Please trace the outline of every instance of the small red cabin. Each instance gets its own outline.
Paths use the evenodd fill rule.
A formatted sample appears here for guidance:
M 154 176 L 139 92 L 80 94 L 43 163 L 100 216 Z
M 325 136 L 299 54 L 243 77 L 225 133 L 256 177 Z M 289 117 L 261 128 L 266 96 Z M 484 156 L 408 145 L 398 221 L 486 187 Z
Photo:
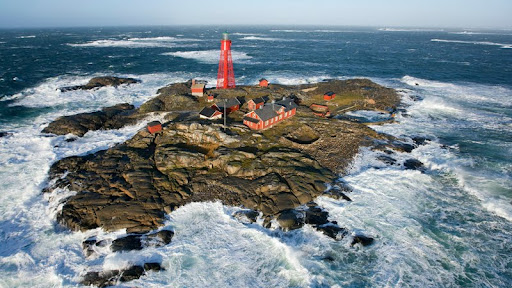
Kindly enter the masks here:
M 263 78 L 259 80 L 259 86 L 262 87 L 268 87 L 269 83 L 267 79 Z
M 248 109 L 250 110 L 254 110 L 259 109 L 264 106 L 265 100 L 262 98 L 255 98 L 253 99 L 252 99 L 247 102 L 248 104 Z
M 336 95 L 334 92 L 330 91 L 328 92 L 326 92 L 323 97 L 325 101 L 326 99 L 327 101 L 330 100 L 334 99 Z
M 158 121 L 153 121 L 147 124 L 148 133 L 149 131 L 152 134 L 154 134 L 158 132 L 162 131 L 162 126 L 160 122 Z
M 205 84 L 200 82 L 193 79 L 192 82 L 191 91 L 193 96 L 200 97 L 202 97 L 204 94 Z
M 214 95 L 212 94 L 208 94 L 207 97 L 207 102 L 213 102 L 214 100 Z

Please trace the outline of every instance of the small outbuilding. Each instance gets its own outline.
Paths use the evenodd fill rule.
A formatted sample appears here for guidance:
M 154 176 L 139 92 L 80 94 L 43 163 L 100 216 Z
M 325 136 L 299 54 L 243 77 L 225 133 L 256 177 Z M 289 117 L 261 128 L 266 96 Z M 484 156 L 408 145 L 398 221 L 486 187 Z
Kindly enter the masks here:
M 159 132 L 162 131 L 162 124 L 158 121 L 152 121 L 147 124 L 147 129 L 149 133 L 154 134 Z
M 334 92 L 330 91 L 328 92 L 326 92 L 323 97 L 323 99 L 329 101 L 327 100 L 331 100 L 335 98 L 336 96 L 336 94 Z
M 212 107 L 204 107 L 199 113 L 200 118 L 203 119 L 213 120 L 221 118 L 223 113 L 216 109 L 215 109 L 213 105 Z
M 269 83 L 267 79 L 263 78 L 259 80 L 259 87 L 268 87 Z
M 197 81 L 194 78 L 192 81 L 191 91 L 192 95 L 197 97 L 201 97 L 204 95 L 205 85 L 206 87 L 205 83 Z
M 207 95 L 207 102 L 213 102 L 214 100 L 214 94 L 210 93 Z
M 325 118 L 325 117 L 329 117 L 331 116 L 330 111 L 328 106 L 324 105 L 316 104 L 312 104 L 310 107 L 310 108 L 313 112 L 314 115 Z
M 248 104 L 248 109 L 250 110 L 254 110 L 259 109 L 264 106 L 265 100 L 262 98 L 255 98 L 253 99 L 252 99 L 247 102 Z

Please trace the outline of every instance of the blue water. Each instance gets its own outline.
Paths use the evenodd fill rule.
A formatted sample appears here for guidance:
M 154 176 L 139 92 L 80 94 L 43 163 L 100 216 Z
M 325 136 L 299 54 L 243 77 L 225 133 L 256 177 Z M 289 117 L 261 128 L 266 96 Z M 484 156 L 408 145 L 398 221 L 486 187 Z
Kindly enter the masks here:
M 263 287 L 512 287 L 512 103 L 512 31 L 434 30 L 344 27 L 129 27 L 125 28 L 100 28 L 21 30 L 0 30 L 0 131 L 11 133 L 0 139 L 0 287 L 45 287 L 76 286 L 84 270 L 119 267 L 152 259 L 164 263 L 167 271 L 150 274 L 129 284 L 142 287 L 256 286 Z M 220 34 L 226 30 L 231 33 L 235 73 L 238 84 L 254 84 L 263 76 L 273 83 L 294 84 L 313 82 L 331 78 L 365 77 L 400 91 L 404 110 L 397 117 L 398 123 L 372 127 L 411 142 L 413 136 L 426 136 L 433 140 L 409 154 L 393 155 L 399 162 L 414 156 L 425 164 L 428 172 L 406 171 L 400 166 L 389 167 L 377 160 L 379 152 L 363 149 L 344 180 L 354 187 L 351 203 L 322 198 L 317 201 L 330 212 L 331 218 L 353 231 L 359 231 L 376 237 L 377 243 L 367 248 L 351 247 L 348 239 L 335 243 L 309 227 L 288 233 L 240 224 L 228 216 L 238 208 L 223 206 L 219 203 L 199 203 L 185 206 L 170 215 L 166 225 L 177 232 L 174 242 L 166 247 L 127 253 L 106 253 L 97 259 L 85 259 L 81 253 L 80 242 L 91 234 L 106 238 L 114 234 L 98 231 L 71 233 L 54 223 L 60 201 L 73 191 L 58 191 L 50 195 L 40 195 L 50 164 L 66 156 L 86 154 L 110 147 L 131 137 L 144 123 L 114 131 L 95 131 L 74 142 L 65 142 L 67 136 L 46 137 L 38 132 L 58 116 L 91 111 L 123 101 L 139 105 L 154 96 L 159 87 L 196 77 L 215 85 Z M 142 78 L 142 84 L 116 88 L 61 93 L 56 88 L 86 83 L 92 76 L 108 75 Z

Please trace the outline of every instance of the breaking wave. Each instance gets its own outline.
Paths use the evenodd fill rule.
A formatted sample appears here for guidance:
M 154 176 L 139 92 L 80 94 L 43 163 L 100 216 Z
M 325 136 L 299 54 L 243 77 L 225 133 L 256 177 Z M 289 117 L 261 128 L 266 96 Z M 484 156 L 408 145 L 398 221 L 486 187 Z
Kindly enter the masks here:
M 108 47 L 131 48 L 164 48 L 187 47 L 196 46 L 189 44 L 185 44 L 182 42 L 189 42 L 202 41 L 200 40 L 182 38 L 178 38 L 166 36 L 162 36 L 160 37 L 137 38 L 119 39 L 107 39 L 90 41 L 85 43 L 68 43 L 67 45 L 74 47 L 90 47 L 103 48 Z
M 436 39 L 431 39 L 432 42 L 452 43 L 466 44 L 483 45 L 496 46 L 500 46 L 500 48 L 508 49 L 512 49 L 512 44 L 508 44 L 498 43 L 486 41 L 472 41 L 456 40 Z
M 218 63 L 220 55 L 219 50 L 205 50 L 203 51 L 185 51 L 169 52 L 161 54 L 170 56 L 179 57 L 187 59 L 191 59 L 195 60 L 199 62 L 210 64 L 214 64 Z M 248 60 L 254 58 L 243 52 L 237 51 L 232 51 L 232 57 L 233 61 L 236 61 L 242 63 L 248 63 L 247 59 Z

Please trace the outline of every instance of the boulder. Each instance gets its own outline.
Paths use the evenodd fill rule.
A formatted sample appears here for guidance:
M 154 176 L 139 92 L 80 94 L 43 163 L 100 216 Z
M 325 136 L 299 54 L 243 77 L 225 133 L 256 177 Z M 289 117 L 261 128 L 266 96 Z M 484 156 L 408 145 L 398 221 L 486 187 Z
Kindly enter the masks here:
M 303 212 L 292 209 L 288 209 L 290 210 L 285 210 L 280 213 L 277 218 L 277 222 L 278 222 L 280 227 L 285 231 L 293 230 L 301 228 L 304 224 L 305 217 Z

